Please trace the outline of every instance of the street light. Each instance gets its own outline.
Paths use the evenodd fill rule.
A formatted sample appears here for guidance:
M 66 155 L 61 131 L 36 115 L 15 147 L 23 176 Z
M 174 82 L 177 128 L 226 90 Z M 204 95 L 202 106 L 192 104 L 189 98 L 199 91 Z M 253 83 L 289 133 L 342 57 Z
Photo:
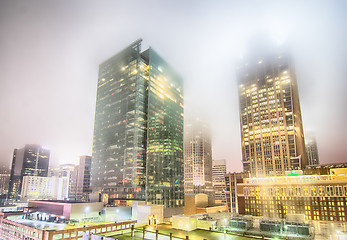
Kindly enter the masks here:
M 186 226 L 187 236 L 189 237 L 188 229 L 189 225 L 187 223 Z
M 84 208 L 84 216 L 85 214 L 84 218 L 84 222 L 86 222 L 86 214 L 89 213 L 90 209 L 90 207 L 88 206 Z

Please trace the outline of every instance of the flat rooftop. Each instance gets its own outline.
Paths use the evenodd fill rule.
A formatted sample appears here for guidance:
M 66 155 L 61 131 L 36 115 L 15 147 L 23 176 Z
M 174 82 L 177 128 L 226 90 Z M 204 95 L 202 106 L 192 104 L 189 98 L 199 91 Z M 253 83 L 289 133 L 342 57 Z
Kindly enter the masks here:
M 93 203 L 91 202 L 78 201 L 70 200 L 31 200 L 31 201 L 35 202 L 33 201 L 38 202 L 44 202 L 59 203 L 71 203 L 69 204 L 74 203 Z
M 66 223 L 61 223 L 42 221 L 26 219 L 8 219 L 10 220 L 30 227 L 41 230 L 60 230 L 73 229 L 100 225 L 113 223 L 115 222 L 86 222 Z M 126 222 L 128 221 L 117 221 L 117 223 Z

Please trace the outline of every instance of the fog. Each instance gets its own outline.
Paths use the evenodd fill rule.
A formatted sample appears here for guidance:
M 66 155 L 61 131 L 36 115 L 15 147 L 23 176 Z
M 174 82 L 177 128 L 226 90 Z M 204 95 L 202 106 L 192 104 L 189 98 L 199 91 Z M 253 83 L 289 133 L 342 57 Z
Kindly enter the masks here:
M 347 129 L 345 122 L 347 115 L 346 79 L 347 41 L 347 1 L 199 1 L 77 1 L 23 1 L 5 0 L 0 2 L 0 94 L 1 126 L 0 163 L 9 167 L 14 148 L 20 148 L 29 143 L 41 144 L 51 149 L 51 166 L 63 163 L 77 163 L 80 155 L 91 154 L 98 65 L 140 37 L 144 39 L 143 49 L 152 47 L 184 78 L 185 115 L 196 115 L 210 123 L 213 134 L 213 159 L 227 159 L 229 171 L 242 171 L 241 148 L 237 88 L 235 73 L 235 62 L 246 52 L 246 41 L 259 32 L 267 34 L 278 44 L 286 43 L 290 45 L 295 62 L 304 127 L 316 133 L 321 163 L 346 162 L 347 151 L 346 144 Z

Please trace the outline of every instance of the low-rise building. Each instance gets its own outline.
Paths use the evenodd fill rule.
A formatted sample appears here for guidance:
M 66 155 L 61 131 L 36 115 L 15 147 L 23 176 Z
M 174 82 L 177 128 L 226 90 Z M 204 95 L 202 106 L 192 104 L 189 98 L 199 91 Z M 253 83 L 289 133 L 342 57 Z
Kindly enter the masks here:
M 18 221 L 2 218 L 0 218 L 0 233 L 1 239 L 21 240 L 25 239 L 36 240 L 51 240 L 55 239 L 74 240 L 82 240 L 86 239 L 86 236 L 98 235 L 102 235 L 107 234 L 113 232 L 120 232 L 124 230 L 131 229 L 133 225 L 137 224 L 135 220 L 120 222 L 92 224 L 93 225 L 82 224 L 77 226 L 69 224 L 70 225 L 65 225 L 54 223 L 50 223 L 44 222 L 40 223 L 29 220 L 26 221 L 22 220 L 16 220 Z M 61 229 L 57 228 L 60 227 Z
M 245 202 L 244 209 L 240 210 L 247 214 L 255 216 L 263 216 L 284 218 L 288 214 L 305 214 L 307 220 L 334 221 L 346 222 L 347 210 L 347 169 L 330 169 L 330 175 L 297 175 L 293 172 L 285 176 L 261 178 L 250 178 L 244 179 L 244 183 L 238 184 L 238 199 Z
M 29 202 L 27 207 L 20 211 L 12 211 L 4 213 L 0 215 L 0 238 L 18 240 L 26 239 L 37 240 L 52 240 L 56 239 L 77 240 L 81 240 L 88 236 L 96 235 L 103 236 L 111 234 L 115 235 L 120 233 L 124 230 L 130 230 L 132 226 L 138 223 L 136 218 L 145 219 L 145 224 L 148 224 L 148 219 L 152 218 L 154 212 L 157 218 L 161 223 L 163 218 L 162 214 L 163 206 L 161 206 L 161 216 L 160 211 L 154 211 L 150 211 L 150 215 L 143 211 L 129 207 L 108 208 L 104 206 L 104 203 L 100 202 L 64 201 L 45 200 L 45 201 L 36 200 Z M 154 205 L 149 207 L 154 209 L 159 207 Z M 133 218 L 134 211 L 136 211 L 137 217 Z M 148 208 L 148 205 L 143 206 Z
M 244 212 L 239 212 L 239 209 L 244 209 L 243 204 L 244 206 L 244 201 L 241 200 L 243 200 L 242 198 L 239 202 L 239 199 L 237 195 L 237 186 L 239 183 L 243 183 L 243 179 L 251 177 L 249 172 L 245 172 L 237 173 L 233 172 L 235 173 L 229 173 L 225 174 L 225 196 L 228 209 L 229 212 L 233 213 L 237 213 L 244 214 Z
M 201 213 L 225 212 L 227 212 L 227 208 L 226 205 L 215 205 L 213 200 L 214 199 L 209 196 L 206 194 L 201 193 L 197 194 L 186 194 L 185 197 L 185 205 L 183 210 L 183 214 L 188 215 L 196 214 Z

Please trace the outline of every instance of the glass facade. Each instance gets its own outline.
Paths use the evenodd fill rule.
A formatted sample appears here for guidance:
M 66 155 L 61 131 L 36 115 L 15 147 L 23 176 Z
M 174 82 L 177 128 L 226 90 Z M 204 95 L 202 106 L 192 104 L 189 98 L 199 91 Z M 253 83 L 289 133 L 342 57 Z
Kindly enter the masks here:
M 243 162 L 244 170 L 251 173 L 254 176 L 277 175 L 281 175 L 292 169 L 300 169 L 306 165 L 306 156 L 299 98 L 294 68 L 291 63 L 290 57 L 286 54 L 266 54 L 255 55 L 245 60 L 238 68 L 240 118 Z
M 145 200 L 149 203 L 163 204 L 167 207 L 181 206 L 183 198 L 183 88 L 181 79 L 151 47 L 145 51 L 141 53 L 141 40 L 139 40 L 100 65 L 99 73 L 94 132 L 92 170 L 92 184 L 93 190 L 108 194 L 109 201 L 116 200 Z
M 12 163 L 10 180 L 8 196 L 9 199 L 18 199 L 20 198 L 23 176 L 34 176 L 47 177 L 48 171 L 50 151 L 38 145 L 31 145 L 27 144 L 24 148 L 14 150 L 13 158 Z

